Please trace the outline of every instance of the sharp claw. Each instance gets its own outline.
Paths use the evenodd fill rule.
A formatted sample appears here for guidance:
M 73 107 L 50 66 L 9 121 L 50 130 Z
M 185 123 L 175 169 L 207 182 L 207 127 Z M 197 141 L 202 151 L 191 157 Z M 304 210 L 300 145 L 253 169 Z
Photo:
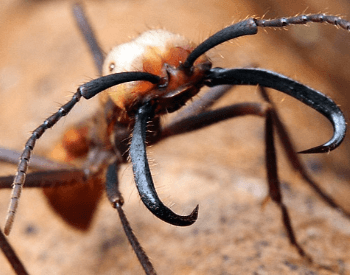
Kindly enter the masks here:
M 146 207 L 156 216 L 160 219 L 168 223 L 179 226 L 187 226 L 193 224 L 196 220 L 198 216 L 198 204 L 189 216 L 182 216 L 175 213 L 163 204 L 156 193 L 153 182 L 147 159 L 145 142 L 146 136 L 146 125 L 148 120 L 152 115 L 154 108 L 150 104 L 146 104 L 138 110 L 135 119 L 135 124 L 130 149 L 130 155 L 133 165 L 133 171 L 137 187 L 142 200 Z

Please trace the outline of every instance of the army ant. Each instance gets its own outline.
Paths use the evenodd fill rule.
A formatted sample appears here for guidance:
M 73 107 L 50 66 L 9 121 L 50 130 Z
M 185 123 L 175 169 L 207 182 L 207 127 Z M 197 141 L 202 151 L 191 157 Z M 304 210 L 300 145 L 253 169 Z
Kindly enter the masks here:
M 1 149 L 0 159 L 13 164 L 20 158 L 15 177 L 0 177 L 0 188 L 13 188 L 4 231 L 6 235 L 10 233 L 23 187 L 42 187 L 52 207 L 73 227 L 87 229 L 104 189 L 109 200 L 118 213 L 126 235 L 146 274 L 156 274 L 155 269 L 133 233 L 122 208 L 124 200 L 119 190 L 118 173 L 121 165 L 131 160 L 136 184 L 143 204 L 159 219 L 176 226 L 190 226 L 197 220 L 199 208 L 198 204 L 189 215 L 179 215 L 163 204 L 154 186 L 146 153 L 146 145 L 153 145 L 169 137 L 197 130 L 231 118 L 248 115 L 263 117 L 265 121 L 265 149 L 269 196 L 281 209 L 284 225 L 290 242 L 302 257 L 311 262 L 312 258 L 304 250 L 297 240 L 287 208 L 283 202 L 277 166 L 274 131 L 278 134 L 291 164 L 300 174 L 308 185 L 330 206 L 342 212 L 346 217 L 350 217 L 350 213 L 343 209 L 314 182 L 300 162 L 284 126 L 279 117 L 274 104 L 267 94 L 265 88 L 275 89 L 297 99 L 326 117 L 332 123 L 334 134 L 328 142 L 299 153 L 326 153 L 338 147 L 344 138 L 347 125 L 342 112 L 332 99 L 313 89 L 275 72 L 257 68 L 245 68 L 227 69 L 214 67 L 205 53 L 218 45 L 241 36 L 254 35 L 262 28 L 282 28 L 292 25 L 312 23 L 328 23 L 350 31 L 350 22 L 336 16 L 321 14 L 302 15 L 270 20 L 250 18 L 222 29 L 197 46 L 181 36 L 164 30 L 149 30 L 130 42 L 117 46 L 105 57 L 80 5 L 75 5 L 74 10 L 76 21 L 92 52 L 97 68 L 102 76 L 80 86 L 70 100 L 32 132 L 22 153 Z M 54 161 L 48 159 L 31 156 L 37 140 L 63 117 L 83 98 L 90 99 L 99 94 L 101 107 L 91 119 L 82 122 L 67 130 L 61 142 L 54 149 L 60 157 Z M 258 85 L 265 103 L 243 103 L 212 110 L 211 106 L 227 93 L 232 85 Z M 0 232 L 0 246 L 17 274 L 27 274 L 22 262 L 18 259 L 4 235 Z M 213 87 L 207 94 L 188 106 L 184 107 L 204 86 Z M 162 126 L 160 117 L 184 109 L 172 122 Z M 83 160 L 81 167 L 70 164 L 77 160 Z M 26 173 L 30 162 L 30 167 L 39 171 Z M 75 194 L 83 198 L 77 202 Z

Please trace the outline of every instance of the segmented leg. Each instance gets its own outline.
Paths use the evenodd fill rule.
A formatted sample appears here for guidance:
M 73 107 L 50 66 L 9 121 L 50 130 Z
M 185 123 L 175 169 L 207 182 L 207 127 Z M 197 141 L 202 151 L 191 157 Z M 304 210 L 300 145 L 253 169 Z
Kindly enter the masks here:
M 47 170 L 68 169 L 72 169 L 75 167 L 67 163 L 61 163 L 44 157 L 38 156 L 33 155 L 31 158 L 30 166 L 32 169 L 43 170 Z M 21 152 L 4 148 L 0 148 L 0 162 L 6 162 L 12 164 L 17 164 L 19 159 L 21 156 Z
M 0 229 L 0 247 L 3 252 L 17 275 L 27 275 L 28 273 L 20 260 L 15 252 L 12 247 L 7 240 L 5 236 Z
M 339 205 L 323 190 L 318 185 L 309 175 L 302 164 L 295 150 L 288 133 L 282 122 L 279 117 L 273 102 L 269 99 L 268 95 L 264 89 L 260 88 L 261 93 L 264 99 L 268 102 L 273 106 L 271 113 L 271 116 L 282 144 L 289 161 L 293 168 L 298 172 L 299 172 L 302 177 L 311 188 L 318 194 L 321 199 L 331 207 L 339 211 L 344 215 L 350 219 L 350 213 L 343 208 Z
M 53 187 L 74 185 L 85 181 L 85 175 L 83 169 L 70 169 L 68 170 L 51 170 L 36 172 L 28 173 L 26 176 L 26 183 L 25 188 L 42 188 Z M 0 189 L 5 188 L 12 188 L 13 176 L 8 176 L 4 177 L 0 177 Z
M 311 257 L 308 256 L 304 250 L 297 241 L 291 222 L 290 216 L 286 206 L 283 202 L 278 173 L 276 153 L 275 146 L 274 131 L 273 127 L 274 125 L 274 121 L 272 117 L 272 113 L 275 110 L 270 110 L 266 113 L 265 128 L 265 159 L 267 175 L 268 183 L 269 197 L 278 205 L 281 210 L 282 214 L 282 220 L 285 228 L 287 232 L 290 243 L 295 247 L 300 255 L 307 258 L 311 262 Z
M 133 232 L 131 227 L 122 208 L 123 204 L 124 204 L 124 200 L 119 190 L 118 171 L 118 163 L 113 163 L 108 167 L 106 175 L 106 191 L 108 199 L 112 203 L 113 207 L 117 209 L 119 217 L 123 226 L 124 231 L 128 239 L 144 270 L 147 275 L 155 275 L 156 272 L 149 259 Z
M 83 8 L 81 4 L 77 3 L 73 5 L 73 12 L 75 20 L 83 36 L 89 47 L 91 53 L 94 59 L 96 67 L 97 68 L 100 75 L 102 75 L 102 68 L 104 60 L 104 54 L 97 41 L 96 36 L 93 31 L 91 25 L 88 21 Z
M 187 117 L 180 121 L 174 122 L 176 123 L 171 123 L 163 128 L 159 139 L 164 139 L 171 136 L 178 135 L 185 133 L 191 132 L 196 130 L 204 128 L 222 121 L 236 117 L 248 115 L 255 115 L 263 117 L 265 116 L 266 110 L 269 106 L 265 104 L 255 103 L 242 103 L 238 104 L 235 104 L 217 109 L 204 112 L 197 115 Z

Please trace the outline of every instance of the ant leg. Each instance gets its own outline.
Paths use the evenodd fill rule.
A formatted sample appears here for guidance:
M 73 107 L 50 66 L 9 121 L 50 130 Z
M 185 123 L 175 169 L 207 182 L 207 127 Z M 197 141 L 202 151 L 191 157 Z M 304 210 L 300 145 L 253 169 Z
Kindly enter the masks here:
M 300 256 L 305 257 L 309 262 L 313 262 L 312 261 L 311 257 L 306 254 L 306 253 L 297 241 L 293 228 L 291 224 L 291 220 L 287 209 L 282 199 L 282 195 L 280 187 L 280 181 L 278 177 L 277 161 L 276 157 L 276 153 L 274 141 L 274 131 L 273 126 L 274 121 L 272 115 L 274 110 L 269 109 L 266 114 L 265 129 L 265 140 L 266 144 L 265 151 L 266 160 L 265 158 L 266 165 L 267 175 L 269 190 L 269 195 L 272 200 L 278 205 L 281 210 L 282 214 L 282 218 L 284 226 L 287 232 L 290 243 L 296 248 Z
M 148 257 L 134 234 L 130 225 L 122 208 L 123 204 L 124 204 L 124 200 L 119 190 L 118 171 L 119 166 L 117 162 L 110 164 L 107 170 L 106 177 L 106 191 L 108 199 L 112 203 L 113 207 L 117 209 L 119 217 L 123 226 L 124 231 L 134 251 L 146 274 L 157 274 L 151 263 Z
M 54 187 L 74 185 L 80 183 L 85 182 L 85 175 L 83 169 L 68 169 L 64 170 L 53 170 L 34 172 L 30 173 L 26 175 L 26 183 L 25 188 L 41 188 Z M 12 188 L 13 176 L 7 176 L 3 177 L 0 177 L 0 189 L 7 188 Z
M 172 136 L 190 132 L 209 126 L 222 121 L 240 116 L 249 115 L 256 115 L 261 117 L 265 117 L 266 111 L 269 107 L 269 104 L 251 103 L 242 103 L 238 104 L 235 104 L 217 109 L 204 112 L 197 115 L 187 117 L 180 121 L 176 121 L 167 125 L 162 128 L 162 131 L 158 141 L 166 138 Z
M 350 218 L 350 213 L 343 208 L 339 205 L 328 195 L 321 189 L 315 181 L 311 179 L 301 162 L 291 141 L 289 137 L 288 133 L 279 117 L 277 112 L 274 107 L 274 103 L 270 100 L 266 92 L 263 88 L 260 88 L 263 98 L 273 106 L 271 113 L 272 118 L 278 134 L 282 143 L 284 149 L 289 161 L 294 169 L 300 173 L 303 178 L 312 188 L 320 197 L 322 199 L 331 207 L 339 211 L 347 217 Z
M 91 52 L 93 56 L 96 67 L 97 68 L 100 75 L 102 75 L 102 70 L 104 59 L 104 55 L 97 41 L 96 36 L 93 31 L 91 26 L 89 23 L 83 8 L 81 4 L 75 3 L 73 6 L 73 12 L 75 20 L 79 28 L 79 29 L 88 45 Z
M 269 194 L 272 200 L 277 203 L 281 209 L 283 222 L 287 232 L 290 242 L 297 250 L 300 255 L 311 262 L 311 259 L 298 243 L 294 233 L 288 211 L 282 200 L 282 195 L 280 189 L 280 183 L 278 178 L 277 169 L 276 153 L 275 151 L 273 131 L 273 123 L 272 112 L 274 111 L 268 101 L 266 105 L 257 103 L 247 103 L 237 104 L 215 110 L 204 112 L 196 116 L 189 117 L 172 125 L 172 127 L 165 128 L 161 136 L 163 138 L 196 130 L 216 123 L 227 119 L 245 115 L 257 115 L 262 117 L 266 117 L 265 131 L 266 137 L 266 157 L 267 175 L 269 187 Z
M 5 236 L 0 229 L 0 247 L 3 252 L 17 275 L 27 275 L 28 273 L 22 263 L 18 257 L 10 244 L 7 240 Z
M 57 162 L 47 158 L 33 155 L 31 158 L 30 166 L 32 169 L 43 170 L 48 170 L 67 169 L 74 168 L 74 166 L 64 163 Z M 17 164 L 19 159 L 21 155 L 21 152 L 4 148 L 0 148 L 0 162 L 4 162 L 12 164 Z
M 89 227 L 98 202 L 99 202 L 103 187 L 95 183 L 99 180 L 98 175 L 87 178 L 84 169 L 67 169 L 65 170 L 53 170 L 34 172 L 27 174 L 25 188 L 41 188 L 51 206 L 64 221 L 78 229 L 85 230 Z M 8 176 L 6 177 L 0 177 L 0 188 L 13 188 L 13 176 Z
M 295 152 L 292 147 L 289 137 L 282 123 L 279 118 L 272 102 L 268 98 L 264 97 L 267 105 L 255 103 L 249 103 L 237 104 L 222 108 L 201 113 L 199 115 L 188 117 L 169 126 L 166 126 L 161 134 L 161 139 L 175 135 L 193 131 L 233 117 L 245 115 L 257 115 L 262 117 L 266 117 L 266 148 L 267 166 L 270 194 L 271 198 L 280 206 L 282 213 L 284 225 L 287 231 L 291 244 L 296 247 L 300 255 L 306 257 L 310 262 L 311 260 L 297 242 L 291 224 L 288 212 L 282 201 L 282 197 L 280 191 L 280 186 L 277 174 L 277 170 L 272 125 L 275 126 L 283 143 L 287 144 L 283 146 L 289 156 L 291 155 L 289 159 L 295 168 L 301 173 L 304 178 L 327 203 L 333 207 L 341 210 L 346 216 L 350 215 L 338 205 L 318 187 L 316 183 L 312 181 L 300 163 Z

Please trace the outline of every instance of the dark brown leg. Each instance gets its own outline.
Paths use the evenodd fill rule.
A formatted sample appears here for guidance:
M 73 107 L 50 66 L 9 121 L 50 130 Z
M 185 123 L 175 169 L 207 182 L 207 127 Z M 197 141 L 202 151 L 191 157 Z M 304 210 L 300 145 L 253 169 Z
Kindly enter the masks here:
M 231 118 L 247 115 L 256 115 L 261 117 L 265 117 L 266 111 L 269 107 L 269 104 L 251 103 L 242 103 L 240 104 L 236 104 L 221 108 L 213 110 L 203 112 L 197 115 L 187 117 L 180 121 L 176 121 L 167 125 L 163 128 L 159 139 L 164 139 L 168 137 L 185 133 L 197 130 Z
M 346 216 L 350 217 L 350 215 L 321 189 L 308 175 L 305 169 L 302 165 L 293 147 L 288 134 L 279 117 L 274 105 L 267 96 L 266 91 L 261 88 L 262 95 L 267 104 L 249 103 L 237 104 L 215 110 L 205 111 L 186 116 L 181 120 L 177 120 L 165 126 L 161 135 L 161 139 L 203 128 L 224 120 L 244 115 L 257 115 L 262 117 L 266 117 L 266 157 L 267 175 L 269 186 L 269 195 L 273 201 L 277 203 L 281 210 L 283 223 L 288 235 L 290 242 L 297 250 L 299 254 L 311 262 L 311 259 L 303 249 L 297 242 L 288 211 L 283 201 L 278 176 L 276 153 L 275 149 L 273 127 L 275 127 L 280 138 L 289 160 L 293 166 L 302 176 L 306 181 L 326 203 L 332 207 L 342 211 Z
M 30 162 L 30 168 L 38 170 L 46 170 L 67 169 L 71 169 L 75 167 L 67 163 L 65 163 L 57 162 L 47 158 L 33 155 Z M 0 162 L 5 162 L 17 165 L 21 156 L 22 152 L 17 151 L 4 148 L 0 148 Z
M 117 209 L 119 217 L 123 226 L 124 231 L 134 251 L 146 274 L 153 275 L 157 274 L 153 266 L 145 252 L 134 234 L 130 225 L 122 208 L 123 203 L 124 205 L 124 200 L 119 190 L 118 171 L 118 164 L 114 163 L 109 166 L 107 170 L 106 183 L 106 191 L 108 199 L 112 203 L 113 207 Z
M 164 128 L 164 132 L 162 134 L 162 138 L 192 131 L 217 123 L 217 122 L 243 115 L 257 115 L 262 117 L 266 117 L 265 127 L 266 149 L 266 165 L 269 188 L 269 195 L 274 202 L 279 206 L 282 212 L 282 218 L 284 226 L 286 229 L 290 242 L 297 250 L 300 255 L 307 258 L 310 262 L 311 259 L 297 242 L 288 211 L 282 200 L 282 196 L 280 188 L 280 183 L 278 178 L 276 154 L 274 143 L 273 127 L 275 122 L 273 118 L 276 114 L 275 110 L 271 107 L 269 99 L 264 97 L 265 101 L 267 101 L 267 105 L 256 103 L 249 103 L 237 104 L 215 110 L 203 112 L 197 115 L 188 117 L 180 121 L 177 121 Z
M 278 134 L 282 143 L 284 149 L 289 161 L 294 169 L 300 173 L 303 178 L 309 185 L 320 197 L 326 203 L 331 207 L 334 208 L 342 213 L 347 217 L 350 218 L 350 213 L 337 203 L 319 187 L 317 183 L 313 180 L 311 178 L 302 164 L 295 150 L 288 133 L 279 117 L 273 102 L 269 98 L 264 88 L 260 87 L 261 93 L 264 99 L 271 104 L 272 108 L 271 115 Z
M 73 169 L 67 170 L 53 170 L 36 172 L 28 173 L 26 177 L 26 181 L 25 188 L 33 187 L 40 188 L 53 187 L 74 185 L 81 182 L 85 182 L 85 176 L 84 172 L 80 169 Z M 3 177 L 0 177 L 0 189 L 5 188 L 12 188 L 13 176 L 7 176 Z
M 279 206 L 282 212 L 282 217 L 283 223 L 288 235 L 290 242 L 297 250 L 300 255 L 307 258 L 311 262 L 311 258 L 306 253 L 296 240 L 295 234 L 291 224 L 291 220 L 287 209 L 282 199 L 282 195 L 280 187 L 280 182 L 278 176 L 277 161 L 274 140 L 275 142 L 273 125 L 274 127 L 274 121 L 272 117 L 274 110 L 270 110 L 266 113 L 265 132 L 265 140 L 266 144 L 265 151 L 267 176 L 269 189 L 269 195 L 272 200 Z
M 280 187 L 280 182 L 278 178 L 277 167 L 276 154 L 274 142 L 274 132 L 273 126 L 274 126 L 281 140 L 282 146 L 286 153 L 288 160 L 296 171 L 300 173 L 303 178 L 316 192 L 321 198 L 324 201 L 330 206 L 342 212 L 345 216 L 350 217 L 349 213 L 339 205 L 317 185 L 317 183 L 310 178 L 304 167 L 301 163 L 292 143 L 287 131 L 284 126 L 273 103 L 270 99 L 266 91 L 263 87 L 259 87 L 262 96 L 265 101 L 271 104 L 272 108 L 266 113 L 266 163 L 269 187 L 269 195 L 274 202 L 281 208 L 283 221 L 285 227 L 291 244 L 297 249 L 299 254 L 304 257 L 310 262 L 312 262 L 311 257 L 301 248 L 296 239 L 294 231 L 291 224 L 291 220 L 287 209 L 283 202 Z
M 26 275 L 28 274 L 25 268 L 20 260 L 17 256 L 11 245 L 10 245 L 2 231 L 0 229 L 0 247 L 3 252 L 17 275 Z
M 100 75 L 102 75 L 102 68 L 104 59 L 104 55 L 97 41 L 96 36 L 93 31 L 91 25 L 90 25 L 86 16 L 83 8 L 81 4 L 77 3 L 73 5 L 73 14 L 80 31 L 88 45 L 94 59 L 94 61 Z

